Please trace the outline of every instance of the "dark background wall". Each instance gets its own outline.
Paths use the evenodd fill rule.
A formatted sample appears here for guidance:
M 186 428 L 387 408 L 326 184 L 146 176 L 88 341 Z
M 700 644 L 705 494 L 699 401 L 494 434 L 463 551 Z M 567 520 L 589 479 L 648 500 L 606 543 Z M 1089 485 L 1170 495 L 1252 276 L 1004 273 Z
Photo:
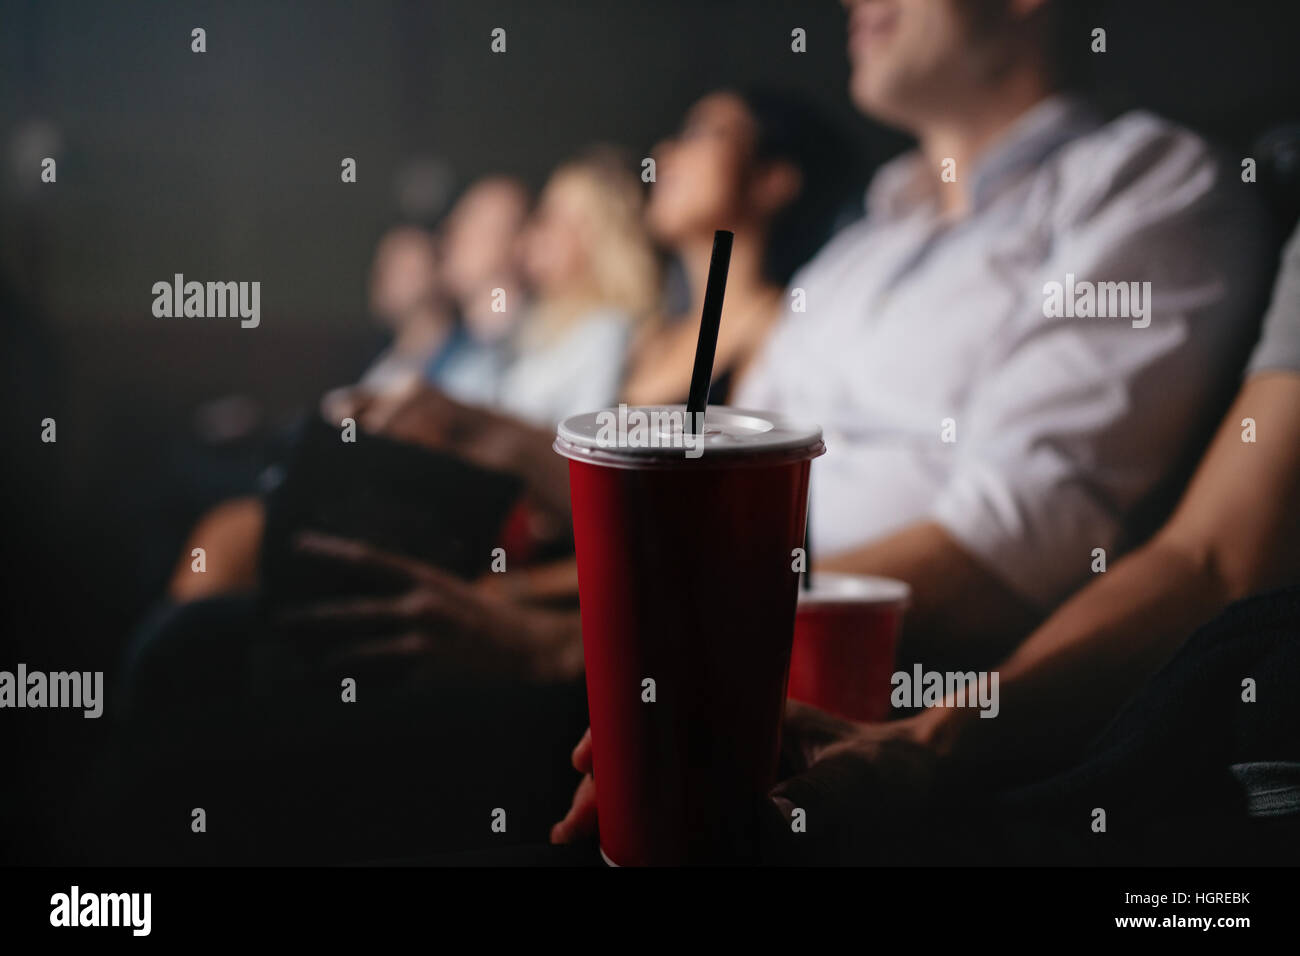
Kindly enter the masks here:
M 905 142 L 855 115 L 847 99 L 844 14 L 834 0 L 552 0 L 187 2 L 0 0 L 0 275 L 32 308 L 6 310 L 6 381 L 16 395 L 7 408 L 6 468 L 17 478 L 6 503 L 22 513 L 43 553 L 28 551 L 31 578 L 57 581 L 57 598 L 34 605 L 22 634 L 37 647 L 63 607 L 99 609 L 103 635 L 77 636 L 110 662 L 128 625 L 154 592 L 202 496 L 181 489 L 174 465 L 199 403 L 233 392 L 251 395 L 273 414 L 285 414 L 356 374 L 373 344 L 363 314 L 365 274 L 375 238 L 399 213 L 398 196 L 414 174 L 434 198 L 487 171 L 514 171 L 538 185 L 557 160 L 593 141 L 613 141 L 642 156 L 701 92 L 726 84 L 784 84 L 814 93 L 856 138 L 870 167 Z M 1283 120 L 1300 121 L 1300 8 L 1294 3 L 1205 0 L 1112 0 L 1096 5 L 1094 23 L 1108 29 L 1109 53 L 1092 57 L 1084 29 L 1075 49 L 1108 103 L 1146 105 L 1199 127 L 1242 156 L 1262 131 Z M 262 327 L 152 318 L 152 284 L 177 272 L 194 278 L 262 281 Z M 58 450 L 34 448 L 39 419 L 58 410 Z M 338 165 L 344 155 L 357 158 L 359 182 L 341 184 Z M 40 183 L 40 158 L 58 159 L 58 184 Z M 808 53 L 790 52 L 790 30 L 807 30 Z M 207 29 L 207 53 L 190 52 L 190 30 Z M 490 53 L 490 32 L 507 29 L 508 52 Z
M 538 184 L 559 158 L 594 140 L 614 141 L 643 154 L 702 90 L 729 82 L 759 79 L 819 91 L 848 122 L 843 16 L 834 4 L 541 2 L 395 3 L 288 2 L 231 4 L 37 3 L 16 6 L 5 41 L 16 48 L 4 86 L 18 97 L 16 116 L 6 109 L 6 133 L 29 133 L 39 120 L 57 135 L 58 188 L 21 190 L 23 174 L 36 185 L 38 166 L 10 170 L 27 212 L 27 230 L 13 256 L 32 267 L 24 280 L 63 322 L 102 323 L 107 315 L 156 327 L 148 311 L 151 282 L 175 272 L 262 279 L 266 328 L 353 324 L 363 304 L 362 270 L 380 228 L 396 214 L 395 186 L 414 158 L 438 160 L 456 181 L 493 169 L 517 173 Z M 798 56 L 789 51 L 789 30 L 796 24 L 811 32 L 810 54 Z M 339 162 L 355 156 L 360 174 L 355 186 L 340 183 Z M 490 31 L 497 26 L 507 29 L 507 53 L 489 52 Z M 206 28 L 208 53 L 190 52 L 190 29 Z
M 804 88 L 824 100 L 877 159 L 897 145 L 854 115 L 847 100 L 844 17 L 834 0 L 579 0 L 395 2 L 82 2 L 78 0 L 9 0 L 3 4 L 0 134 L 6 144 L 3 267 L 62 324 L 140 324 L 159 330 L 149 313 L 151 282 L 181 270 L 203 277 L 259 278 L 263 283 L 265 331 L 310 327 L 349 328 L 363 303 L 363 270 L 377 233 L 397 213 L 396 182 L 420 158 L 439 161 L 455 183 L 493 168 L 518 173 L 538 184 L 555 161 L 594 139 L 618 142 L 643 155 L 701 91 L 730 83 L 764 82 Z M 1106 90 L 1187 119 L 1241 146 L 1270 119 L 1295 116 L 1297 5 L 1282 2 L 1224 3 L 1207 0 L 1132 0 L 1100 6 L 1111 49 L 1092 60 Z M 40 187 L 39 156 L 57 156 L 59 184 Z M 508 53 L 491 54 L 488 34 L 497 25 L 508 31 Z M 358 159 L 359 183 L 339 183 L 341 157 Z M 190 53 L 190 29 L 207 29 L 208 53 Z M 808 30 L 808 53 L 789 51 L 793 26 Z

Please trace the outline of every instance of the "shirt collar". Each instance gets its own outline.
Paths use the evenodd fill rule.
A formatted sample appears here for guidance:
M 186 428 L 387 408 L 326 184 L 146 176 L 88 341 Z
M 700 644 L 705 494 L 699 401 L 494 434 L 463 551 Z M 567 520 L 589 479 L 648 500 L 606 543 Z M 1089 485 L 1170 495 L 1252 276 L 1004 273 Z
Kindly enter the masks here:
M 1100 118 L 1088 104 L 1073 96 L 1057 94 L 1040 101 L 1019 117 L 1003 135 L 985 151 L 969 174 L 972 210 L 977 211 L 985 206 L 1024 171 L 1038 165 L 1060 146 L 1100 125 Z M 939 179 L 937 171 L 930 169 L 919 150 L 912 150 L 882 165 L 870 184 L 866 196 L 867 212 L 892 218 L 906 214 L 921 204 L 933 201 Z

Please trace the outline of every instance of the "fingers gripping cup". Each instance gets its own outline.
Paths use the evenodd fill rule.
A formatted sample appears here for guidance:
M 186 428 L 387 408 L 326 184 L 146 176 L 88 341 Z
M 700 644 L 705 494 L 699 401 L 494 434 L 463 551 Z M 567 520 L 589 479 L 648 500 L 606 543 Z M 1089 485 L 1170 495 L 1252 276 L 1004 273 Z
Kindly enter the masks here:
M 798 585 L 793 553 L 803 542 L 811 459 L 825 452 L 819 427 L 796 424 L 776 415 L 715 406 L 707 409 L 702 427 L 686 437 L 696 448 L 672 447 L 673 430 L 649 426 L 638 441 L 611 441 L 610 416 L 667 421 L 686 412 L 679 406 L 656 409 L 620 409 L 571 417 L 560 425 L 554 449 L 568 458 L 601 847 L 608 861 L 621 866 L 733 861 L 749 839 L 746 814 L 763 800 L 774 782 Z

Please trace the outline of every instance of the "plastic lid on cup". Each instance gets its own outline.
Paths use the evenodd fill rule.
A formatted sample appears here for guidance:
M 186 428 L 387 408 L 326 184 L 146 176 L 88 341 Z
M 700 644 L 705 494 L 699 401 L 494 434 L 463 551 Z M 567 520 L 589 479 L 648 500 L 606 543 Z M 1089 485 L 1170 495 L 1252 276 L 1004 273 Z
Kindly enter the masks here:
M 553 449 L 569 459 L 635 465 L 670 459 L 708 459 L 726 456 L 785 453 L 792 459 L 817 457 L 825 452 L 821 427 L 797 422 L 775 413 L 709 405 L 702 428 L 697 435 L 687 427 L 686 405 L 651 406 L 621 406 L 571 416 L 559 424 Z
M 904 582 L 886 577 L 858 575 L 818 571 L 813 576 L 813 586 L 811 590 L 799 590 L 799 605 L 892 604 L 907 605 L 910 600 L 910 586 Z

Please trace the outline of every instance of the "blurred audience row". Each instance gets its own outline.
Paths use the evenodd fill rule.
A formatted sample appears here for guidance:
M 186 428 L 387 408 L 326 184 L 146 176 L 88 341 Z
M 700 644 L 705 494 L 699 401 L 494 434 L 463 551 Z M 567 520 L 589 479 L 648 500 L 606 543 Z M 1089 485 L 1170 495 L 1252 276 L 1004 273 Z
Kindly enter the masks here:
M 849 143 L 812 103 L 795 94 L 760 89 L 708 94 L 690 109 L 680 130 L 654 148 L 654 176 L 648 191 L 633 159 L 612 147 L 594 147 L 554 171 L 535 202 L 525 184 L 507 176 L 489 176 L 471 183 L 435 231 L 414 224 L 397 225 L 379 239 L 370 272 L 369 301 L 372 316 L 391 336 L 391 341 L 356 383 L 324 395 L 321 411 L 332 422 L 354 417 L 373 430 L 443 448 L 451 441 L 448 434 L 408 433 L 384 411 L 413 396 L 441 402 L 441 417 L 460 419 L 458 431 L 481 446 L 457 449 L 481 464 L 513 470 L 490 451 L 522 433 L 547 448 L 556 423 L 571 414 L 626 401 L 632 404 L 684 403 L 689 386 L 709 258 L 715 230 L 731 229 L 735 236 L 710 401 L 723 404 L 742 380 L 782 312 L 789 278 L 860 205 Z M 201 521 L 191 540 L 219 557 L 210 572 L 197 577 L 182 559 L 172 580 L 171 596 L 185 600 L 254 587 L 264 514 L 261 500 L 251 497 L 224 502 Z M 540 496 L 563 511 L 566 488 L 552 479 Z M 559 575 L 562 590 L 574 587 L 572 566 Z M 475 410 L 498 412 L 490 421 Z
M 695 104 L 678 134 L 655 147 L 653 184 L 647 192 L 631 158 L 612 148 L 596 148 L 560 166 L 534 203 L 524 183 L 498 175 L 472 183 L 435 232 L 413 225 L 395 226 L 378 243 L 370 278 L 370 311 L 394 339 L 357 384 L 367 394 L 392 393 L 423 379 L 457 400 L 496 408 L 548 429 L 569 414 L 610 404 L 620 398 L 643 404 L 683 401 L 688 386 L 703 285 L 714 230 L 733 228 L 736 239 L 718 357 L 720 373 L 713 400 L 722 401 L 748 365 L 780 312 L 785 282 L 829 236 L 837 219 L 853 209 L 851 165 L 845 142 L 810 104 L 791 94 L 716 92 Z M 327 409 L 347 396 L 336 392 L 327 399 Z

